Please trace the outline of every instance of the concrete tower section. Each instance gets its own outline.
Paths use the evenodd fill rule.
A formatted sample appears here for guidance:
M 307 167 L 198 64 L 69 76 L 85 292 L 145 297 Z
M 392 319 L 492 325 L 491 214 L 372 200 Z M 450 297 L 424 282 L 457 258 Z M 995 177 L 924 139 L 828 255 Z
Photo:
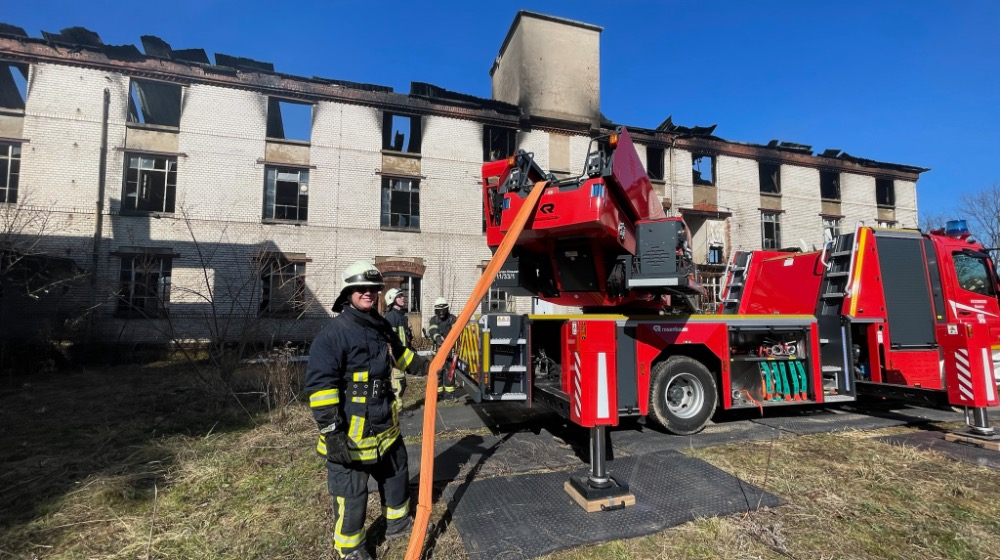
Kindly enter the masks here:
M 601 27 L 523 10 L 516 15 L 491 69 L 493 99 L 520 106 L 529 116 L 547 119 L 597 124 L 600 120 L 600 39 Z

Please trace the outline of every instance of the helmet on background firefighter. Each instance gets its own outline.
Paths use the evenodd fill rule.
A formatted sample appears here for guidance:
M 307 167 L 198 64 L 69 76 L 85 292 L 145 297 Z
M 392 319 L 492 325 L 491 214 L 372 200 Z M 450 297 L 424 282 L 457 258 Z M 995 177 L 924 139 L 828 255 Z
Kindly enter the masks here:
M 344 306 L 350 299 L 350 295 L 354 288 L 369 286 L 376 287 L 380 289 L 384 287 L 384 281 L 380 271 L 371 263 L 367 261 L 357 261 L 346 268 L 342 275 L 341 291 L 332 308 L 333 311 L 338 313 L 342 311 Z
M 401 296 L 405 296 L 401 289 L 397 288 L 392 288 L 385 292 L 384 299 L 387 307 L 390 308 L 393 306 L 396 299 Z
M 434 305 L 434 311 L 437 316 L 442 318 L 447 316 L 449 312 L 449 304 L 445 297 L 440 297 L 435 300 Z

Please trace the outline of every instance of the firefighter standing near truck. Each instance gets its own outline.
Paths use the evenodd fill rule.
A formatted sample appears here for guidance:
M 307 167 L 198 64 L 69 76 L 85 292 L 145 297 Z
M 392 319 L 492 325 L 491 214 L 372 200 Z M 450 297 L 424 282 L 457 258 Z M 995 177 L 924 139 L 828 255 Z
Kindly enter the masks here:
M 409 348 L 412 347 L 413 335 L 406 316 L 406 296 L 404 292 L 396 287 L 386 291 L 384 299 L 386 304 L 385 318 L 403 345 Z M 400 408 L 404 408 L 403 397 L 406 386 L 405 372 L 397 368 L 392 369 L 392 387 L 400 402 Z
M 442 344 L 456 323 L 456 317 L 450 313 L 450 308 L 447 300 L 443 296 L 435 299 L 434 310 L 435 314 L 430 320 L 430 325 L 428 332 L 433 342 L 438 346 Z M 455 398 L 455 380 L 451 361 L 455 357 L 449 357 L 449 361 L 438 373 L 438 395 L 439 399 L 451 400 Z
M 426 361 L 402 342 L 376 308 L 378 293 L 385 286 L 380 272 L 370 262 L 360 261 L 349 266 L 342 275 L 342 290 L 333 307 L 338 314 L 319 333 L 310 348 L 306 385 L 312 411 L 320 432 L 317 451 L 326 458 L 329 491 L 333 498 L 334 520 L 334 549 L 347 560 L 371 560 L 366 545 L 365 524 L 369 476 L 374 477 L 378 484 L 388 539 L 404 536 L 413 525 L 409 512 L 408 461 L 398 425 L 399 401 L 390 384 L 392 367 L 419 373 Z

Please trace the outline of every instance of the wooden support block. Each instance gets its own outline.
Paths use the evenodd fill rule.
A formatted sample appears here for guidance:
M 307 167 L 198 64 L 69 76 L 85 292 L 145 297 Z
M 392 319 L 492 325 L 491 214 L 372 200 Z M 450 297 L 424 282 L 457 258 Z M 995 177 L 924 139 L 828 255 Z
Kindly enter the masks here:
M 995 451 L 1000 451 L 1000 438 L 993 436 L 992 438 L 982 439 L 977 437 L 953 433 L 946 433 L 944 439 L 947 441 L 968 444 Z
M 632 493 L 627 493 L 599 499 L 588 499 L 579 493 L 575 487 L 568 481 L 564 483 L 564 490 L 588 513 L 602 511 L 602 509 L 617 509 L 635 505 L 635 497 Z

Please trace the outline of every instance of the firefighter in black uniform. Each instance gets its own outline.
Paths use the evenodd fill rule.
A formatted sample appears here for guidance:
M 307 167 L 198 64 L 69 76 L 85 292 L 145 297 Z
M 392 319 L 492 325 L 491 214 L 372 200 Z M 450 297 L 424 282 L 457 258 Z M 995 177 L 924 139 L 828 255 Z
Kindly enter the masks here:
M 430 319 L 428 333 L 434 343 L 438 346 L 442 344 L 456 323 L 456 317 L 450 313 L 449 305 L 445 297 L 440 297 L 435 300 L 434 309 L 435 315 Z M 452 356 L 443 368 L 438 371 L 438 393 L 439 401 L 442 396 L 447 400 L 455 399 L 455 379 L 451 367 Z
M 406 316 L 406 296 L 399 288 L 393 288 L 386 291 L 384 299 L 386 304 L 385 318 L 403 345 L 412 348 L 413 333 Z M 394 367 L 392 373 L 392 387 L 400 402 L 400 407 L 403 408 L 403 395 L 406 385 L 405 375 L 403 371 Z
M 370 263 L 361 261 L 348 266 L 343 275 L 342 290 L 333 307 L 339 314 L 322 329 L 311 346 L 306 374 L 306 386 L 312 410 L 320 431 L 317 451 L 326 458 L 329 491 L 334 501 L 334 547 L 346 560 L 371 560 L 366 545 L 365 526 L 368 480 L 371 475 L 378 483 L 383 513 L 386 518 L 386 538 L 404 536 L 413 525 L 409 510 L 407 454 L 401 438 L 398 421 L 399 405 L 396 395 L 390 389 L 391 367 L 415 371 L 422 369 L 425 360 L 402 343 L 376 309 L 378 293 L 384 285 L 381 273 Z

